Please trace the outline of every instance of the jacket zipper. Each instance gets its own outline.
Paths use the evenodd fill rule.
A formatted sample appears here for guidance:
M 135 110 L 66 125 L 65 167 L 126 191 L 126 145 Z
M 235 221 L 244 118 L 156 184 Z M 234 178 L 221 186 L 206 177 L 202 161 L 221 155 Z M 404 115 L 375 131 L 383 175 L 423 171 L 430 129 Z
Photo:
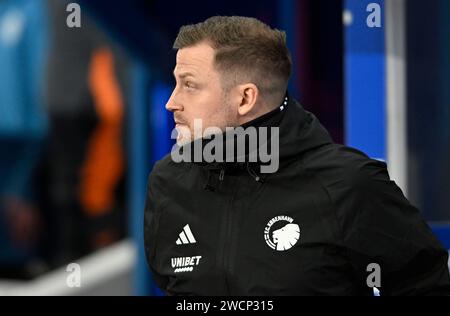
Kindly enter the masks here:
M 224 272 L 225 285 L 228 293 L 230 296 L 229 276 L 230 272 L 229 265 L 229 260 L 230 248 L 231 246 L 229 241 L 231 236 L 232 220 L 232 206 L 234 199 L 234 190 L 232 190 L 231 197 L 228 204 L 226 209 L 225 220 L 224 238 L 222 242 L 222 253 L 221 262 Z M 221 183 L 224 179 L 225 174 L 225 170 L 221 169 L 219 176 L 219 180 Z
M 232 236 L 233 230 L 233 223 L 235 215 L 234 213 L 233 204 L 235 198 L 236 192 L 236 185 L 232 186 L 231 197 L 228 205 L 227 205 L 225 221 L 225 231 L 222 249 L 222 256 L 221 261 L 225 274 L 225 284 L 229 295 L 232 295 L 230 288 L 230 284 L 229 277 L 233 272 L 231 266 L 231 261 L 230 254 L 232 253 L 231 249 L 234 245 L 233 244 Z M 256 182 L 260 182 L 260 177 L 247 165 L 247 170 L 248 172 Z M 221 169 L 219 176 L 220 183 L 224 180 L 225 170 Z

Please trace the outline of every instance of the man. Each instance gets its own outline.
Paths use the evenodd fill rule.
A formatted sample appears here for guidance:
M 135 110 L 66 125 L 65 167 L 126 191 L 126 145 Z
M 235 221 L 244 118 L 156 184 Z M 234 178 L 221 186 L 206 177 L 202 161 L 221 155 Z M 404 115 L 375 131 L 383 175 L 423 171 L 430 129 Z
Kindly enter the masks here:
M 333 143 L 326 131 L 312 114 L 307 112 L 285 92 L 292 66 L 284 33 L 273 29 L 255 19 L 240 17 L 213 17 L 202 23 L 182 27 L 174 45 L 178 50 L 175 70 L 176 86 L 166 106 L 173 114 L 179 134 L 176 142 L 181 146 L 155 165 L 150 177 L 144 224 L 146 255 L 156 283 L 169 295 L 372 295 L 374 286 L 380 287 L 382 295 L 450 295 L 450 282 L 446 252 L 435 238 L 415 207 L 411 205 L 388 175 L 385 163 L 371 159 L 358 150 Z M 252 148 L 252 135 L 240 132 L 227 136 L 238 126 L 244 129 L 258 129 L 257 146 Z M 236 150 L 243 138 L 250 143 L 243 151 Z M 223 141 L 215 143 L 207 159 L 207 148 L 216 138 Z M 269 146 L 272 154 L 270 161 L 262 154 Z M 269 163 L 275 166 L 270 172 L 263 172 Z M 211 127 L 217 132 L 206 131 Z

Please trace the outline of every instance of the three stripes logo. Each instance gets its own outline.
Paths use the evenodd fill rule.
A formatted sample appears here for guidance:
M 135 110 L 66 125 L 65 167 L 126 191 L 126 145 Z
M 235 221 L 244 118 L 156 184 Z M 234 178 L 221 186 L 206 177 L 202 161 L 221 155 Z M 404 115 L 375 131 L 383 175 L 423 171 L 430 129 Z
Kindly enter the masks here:
M 188 224 L 186 225 L 185 225 L 182 231 L 179 235 L 179 237 L 176 242 L 177 245 L 189 244 L 193 244 L 196 243 L 196 239 L 194 237 L 190 228 Z

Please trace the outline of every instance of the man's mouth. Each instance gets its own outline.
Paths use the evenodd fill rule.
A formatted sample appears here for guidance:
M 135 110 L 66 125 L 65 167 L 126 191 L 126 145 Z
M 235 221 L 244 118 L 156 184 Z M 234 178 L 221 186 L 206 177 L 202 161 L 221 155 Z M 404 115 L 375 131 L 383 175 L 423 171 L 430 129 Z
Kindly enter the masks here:
M 185 124 L 182 120 L 174 119 L 175 124 L 178 125 L 185 125 Z

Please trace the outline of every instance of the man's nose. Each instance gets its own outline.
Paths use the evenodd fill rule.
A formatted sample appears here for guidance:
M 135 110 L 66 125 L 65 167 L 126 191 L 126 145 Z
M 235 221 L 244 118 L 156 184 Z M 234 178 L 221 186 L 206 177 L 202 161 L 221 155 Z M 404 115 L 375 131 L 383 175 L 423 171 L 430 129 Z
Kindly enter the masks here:
M 175 90 L 167 102 L 165 107 L 166 109 L 167 110 L 171 112 L 179 111 L 183 110 L 183 106 L 179 103 L 175 96 Z

